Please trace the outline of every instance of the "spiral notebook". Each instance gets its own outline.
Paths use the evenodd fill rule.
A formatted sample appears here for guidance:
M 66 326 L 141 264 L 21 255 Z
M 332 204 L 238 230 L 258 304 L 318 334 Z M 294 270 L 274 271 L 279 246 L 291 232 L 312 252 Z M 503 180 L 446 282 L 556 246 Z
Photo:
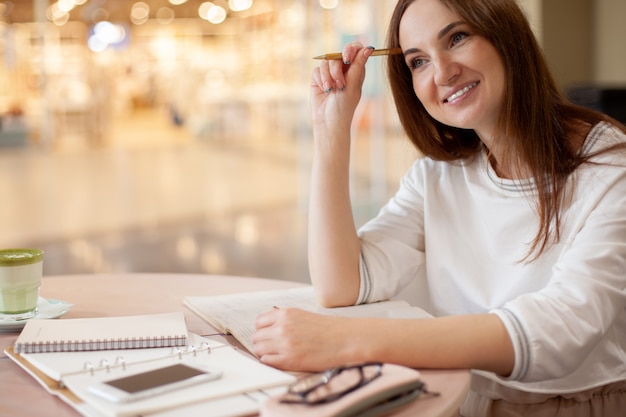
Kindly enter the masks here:
M 57 320 L 34 319 L 27 322 L 17 340 L 14 348 L 16 353 L 61 352 L 167 347 L 186 345 L 187 341 L 187 329 L 183 312 L 129 316 L 67 319 Z
M 257 414 L 261 400 L 269 395 L 263 393 L 282 389 L 294 380 L 294 376 L 262 364 L 232 347 L 191 333 L 187 345 L 168 348 L 134 349 L 99 351 L 61 352 L 18 354 L 9 346 L 5 351 L 6 355 L 36 379 L 46 390 L 62 399 L 85 417 L 116 417 L 146 415 L 175 415 L 179 417 L 202 415 L 239 416 Z M 178 362 L 206 366 L 223 372 L 220 379 L 128 403 L 115 403 L 106 401 L 92 394 L 88 389 L 91 384 L 131 374 L 157 369 Z

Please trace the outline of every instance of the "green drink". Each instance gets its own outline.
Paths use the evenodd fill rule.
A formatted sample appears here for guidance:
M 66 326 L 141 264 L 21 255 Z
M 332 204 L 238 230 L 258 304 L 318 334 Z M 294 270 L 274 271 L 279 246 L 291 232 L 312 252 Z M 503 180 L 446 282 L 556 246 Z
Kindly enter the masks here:
M 20 320 L 34 317 L 36 313 L 43 268 L 43 251 L 35 249 L 8 249 L 0 251 L 0 320 Z

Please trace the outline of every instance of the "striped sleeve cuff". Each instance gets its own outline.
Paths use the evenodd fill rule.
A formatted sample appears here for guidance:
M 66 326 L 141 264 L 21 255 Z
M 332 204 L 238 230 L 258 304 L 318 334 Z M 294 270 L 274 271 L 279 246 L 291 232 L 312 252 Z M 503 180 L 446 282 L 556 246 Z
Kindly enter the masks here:
M 356 304 L 363 304 L 368 302 L 371 296 L 371 292 L 372 288 L 371 279 L 367 265 L 364 258 L 363 254 L 361 252 L 359 266 L 360 270 L 360 282 L 359 295 Z
M 514 368 L 510 376 L 502 379 L 506 380 L 522 380 L 529 374 L 531 359 L 531 348 L 525 331 L 521 323 L 513 312 L 507 309 L 497 309 L 490 312 L 496 314 L 503 323 L 511 339 L 514 348 L 515 358 Z

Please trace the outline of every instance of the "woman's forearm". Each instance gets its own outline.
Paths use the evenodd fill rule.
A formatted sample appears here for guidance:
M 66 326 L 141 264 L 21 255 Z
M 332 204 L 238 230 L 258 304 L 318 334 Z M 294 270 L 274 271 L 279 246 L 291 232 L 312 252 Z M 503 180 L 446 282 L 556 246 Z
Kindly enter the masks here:
M 491 371 L 506 377 L 512 372 L 514 364 L 514 350 L 509 334 L 500 319 L 495 314 L 477 314 L 471 315 L 453 316 L 422 320 L 404 319 L 366 319 L 363 323 L 346 326 L 353 329 L 347 337 L 357 339 L 346 344 L 350 351 L 345 352 L 346 356 L 365 361 L 371 360 L 395 363 L 420 369 L 428 368 L 443 369 L 477 369 Z
M 336 137 L 316 137 L 310 192 L 308 241 L 309 267 L 312 280 L 320 303 L 326 306 L 353 305 L 358 296 L 359 286 L 359 268 L 360 242 L 357 236 L 352 213 L 349 189 L 349 169 L 350 147 L 349 131 L 342 133 L 335 133 Z
M 325 60 L 312 72 L 311 97 L 314 143 L 315 148 L 311 183 L 309 221 L 309 267 L 312 281 L 321 304 L 327 306 L 341 306 L 354 304 L 358 298 L 360 282 L 359 272 L 360 243 L 355 229 L 349 192 L 350 136 L 353 117 L 361 97 L 361 91 L 365 75 L 365 64 L 374 49 L 355 42 L 344 47 L 344 60 Z M 343 63 L 349 61 L 349 65 Z
M 353 318 L 314 314 L 303 310 L 286 308 L 270 310 L 258 316 L 254 338 L 254 353 L 265 363 L 278 368 L 293 371 L 317 371 L 349 363 L 372 361 L 397 364 L 418 369 L 474 369 L 491 371 L 503 376 L 511 375 L 514 367 L 515 357 L 510 336 L 500 318 L 494 314 L 483 314 L 455 316 L 427 319 Z

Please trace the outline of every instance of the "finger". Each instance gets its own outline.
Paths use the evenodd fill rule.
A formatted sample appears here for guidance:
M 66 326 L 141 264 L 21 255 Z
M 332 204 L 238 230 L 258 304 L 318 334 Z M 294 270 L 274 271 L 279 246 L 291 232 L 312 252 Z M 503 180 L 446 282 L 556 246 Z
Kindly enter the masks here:
M 329 64 L 330 77 L 333 81 L 333 87 L 339 90 L 343 90 L 346 85 L 346 81 L 344 72 L 346 65 L 339 60 L 335 60 Z
M 327 60 L 323 60 L 318 67 L 320 80 L 321 89 L 326 92 L 331 92 L 335 85 L 335 81 L 331 73 L 330 66 L 331 62 Z M 337 64 L 335 61 L 333 64 Z
M 344 90 L 346 86 L 346 72 L 349 70 L 354 58 L 358 57 L 360 52 L 363 48 L 363 44 L 359 42 L 352 42 L 345 45 L 343 52 L 343 66 L 337 59 L 329 63 L 329 69 L 336 89 Z
M 261 362 L 269 366 L 279 369 L 287 369 L 287 366 L 285 364 L 285 359 L 284 355 L 277 353 L 266 353 L 261 355 L 257 355 L 257 356 Z M 292 368 L 288 370 L 293 370 Z
M 374 47 L 368 46 L 357 51 L 351 64 L 349 73 L 347 75 L 347 83 L 354 83 L 360 87 L 364 80 L 365 76 L 365 66 L 369 58 L 374 50 Z
M 321 77 L 320 69 L 319 67 L 315 67 L 312 72 L 311 81 L 311 87 L 314 88 L 318 88 L 323 91 L 323 83 Z
M 261 313 L 256 317 L 255 323 L 256 329 L 260 329 L 270 327 L 276 322 L 277 318 L 276 313 L 277 315 L 276 308 L 268 311 Z
M 258 330 L 254 333 L 252 338 L 253 346 L 252 351 L 256 356 L 260 358 L 266 355 L 273 355 L 278 354 L 281 352 L 288 352 L 288 343 L 286 343 L 286 337 L 277 332 L 275 328 L 271 327 Z
M 271 354 L 277 354 L 279 351 L 275 339 L 267 339 L 263 336 L 255 334 L 253 338 L 253 343 L 251 351 L 257 358 L 261 358 L 266 355 Z
M 264 327 L 256 330 L 253 334 L 251 339 L 253 346 L 253 353 L 259 357 L 265 354 L 271 353 L 275 353 L 280 350 L 280 346 L 283 340 L 275 328 L 276 327 Z
M 265 355 L 272 353 L 276 353 L 276 348 L 274 347 L 274 343 L 272 343 L 272 339 L 266 339 L 262 332 L 257 332 L 253 335 L 252 342 L 253 342 L 252 353 L 259 357 L 259 358 Z
M 282 353 L 266 353 L 258 357 L 261 362 L 269 366 L 287 371 L 298 372 L 317 372 L 330 368 L 324 363 L 312 363 L 304 358 Z
M 364 66 L 367 62 L 370 56 L 371 56 L 375 49 L 373 46 L 368 46 L 359 50 L 354 61 L 355 62 L 360 64 Z
M 318 89 L 320 93 L 327 93 L 332 91 L 332 86 L 334 86 L 334 81 L 327 68 L 327 66 L 321 67 L 314 67 L 312 74 L 311 87 L 315 89 Z
M 359 50 L 363 49 L 363 44 L 359 42 L 353 42 L 346 44 L 343 51 L 343 60 L 344 64 L 348 65 L 352 63 L 352 61 L 356 55 L 357 55 Z

